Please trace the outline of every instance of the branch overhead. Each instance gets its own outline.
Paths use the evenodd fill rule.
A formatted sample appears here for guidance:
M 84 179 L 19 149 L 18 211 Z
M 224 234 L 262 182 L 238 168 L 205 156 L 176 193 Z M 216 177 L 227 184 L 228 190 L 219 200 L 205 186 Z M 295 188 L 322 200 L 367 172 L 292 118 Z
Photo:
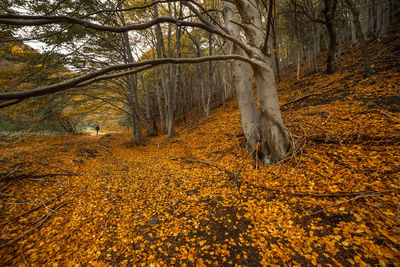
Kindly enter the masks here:
M 54 93 L 77 87 L 82 87 L 101 80 L 105 80 L 132 74 L 163 64 L 187 64 L 200 63 L 210 61 L 227 60 L 231 59 L 244 61 L 250 64 L 257 64 L 257 63 L 246 57 L 238 55 L 222 55 L 218 56 L 209 56 L 194 58 L 170 58 L 156 59 L 139 62 L 114 65 L 107 67 L 103 69 L 62 82 L 47 86 L 40 87 L 20 92 L 14 92 L 0 93 L 0 100 L 13 100 L 15 104 L 27 98 L 45 95 Z M 137 68 L 137 69 L 120 73 L 116 73 L 109 75 L 104 75 L 114 71 L 119 71 L 128 69 Z M 11 103 L 6 106 L 12 105 L 12 101 L 10 101 L 2 104 Z

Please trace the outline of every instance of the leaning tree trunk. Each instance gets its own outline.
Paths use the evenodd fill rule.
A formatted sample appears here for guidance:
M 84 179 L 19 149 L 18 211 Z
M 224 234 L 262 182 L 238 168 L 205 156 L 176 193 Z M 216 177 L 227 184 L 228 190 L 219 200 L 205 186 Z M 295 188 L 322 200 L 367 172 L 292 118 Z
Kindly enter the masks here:
M 247 52 L 248 56 L 257 61 L 258 64 L 251 64 L 257 88 L 258 100 L 259 104 L 258 109 L 258 113 L 260 124 L 261 146 L 259 154 L 265 165 L 273 165 L 279 162 L 285 157 L 291 146 L 290 138 L 284 126 L 282 121 L 275 81 L 271 57 L 267 55 L 263 48 L 265 39 L 265 34 L 262 29 L 261 15 L 255 0 L 236 0 L 236 6 L 242 19 L 243 29 L 248 42 L 252 44 L 252 50 Z M 224 1 L 225 6 L 230 4 Z

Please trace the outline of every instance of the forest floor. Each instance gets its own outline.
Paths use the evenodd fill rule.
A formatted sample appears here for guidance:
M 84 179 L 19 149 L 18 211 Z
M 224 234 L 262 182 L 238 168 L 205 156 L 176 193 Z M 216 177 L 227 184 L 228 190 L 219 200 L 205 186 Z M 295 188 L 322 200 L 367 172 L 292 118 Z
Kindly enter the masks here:
M 369 48 L 373 58 L 374 75 L 363 79 L 357 47 L 345 49 L 341 70 L 330 76 L 318 72 L 298 80 L 288 77 L 278 84 L 284 122 L 294 139 L 294 149 L 283 162 L 273 167 L 260 166 L 246 153 L 239 118 L 237 102 L 233 101 L 213 111 L 212 115 L 193 124 L 178 128 L 178 136 L 168 141 L 165 136 L 149 138 L 146 146 L 131 146 L 131 134 L 117 133 L 102 135 L 50 136 L 34 137 L 19 141 L 2 141 L 0 152 L 0 265 L 7 265 L 105 265 L 120 266 L 130 265 L 228 266 L 295 265 L 344 266 L 365 264 L 387 266 L 400 264 L 400 59 L 400 37 L 396 36 L 385 42 L 372 44 Z

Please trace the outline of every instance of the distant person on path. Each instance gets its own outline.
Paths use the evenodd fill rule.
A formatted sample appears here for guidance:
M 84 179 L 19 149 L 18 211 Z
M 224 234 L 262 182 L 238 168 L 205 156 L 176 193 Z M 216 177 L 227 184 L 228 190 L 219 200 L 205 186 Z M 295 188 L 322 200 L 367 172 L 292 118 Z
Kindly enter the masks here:
M 100 128 L 98 124 L 95 126 L 96 134 L 97 135 L 98 135 Z

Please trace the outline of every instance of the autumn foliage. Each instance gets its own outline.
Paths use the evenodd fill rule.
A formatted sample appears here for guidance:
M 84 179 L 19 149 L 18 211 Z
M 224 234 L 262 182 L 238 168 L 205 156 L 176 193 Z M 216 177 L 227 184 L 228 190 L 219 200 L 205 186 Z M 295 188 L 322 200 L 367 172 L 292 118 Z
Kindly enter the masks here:
M 81 265 L 204 266 L 314 265 L 327 266 L 380 265 L 400 264 L 400 194 L 399 83 L 399 37 L 386 46 L 382 43 L 371 45 L 368 51 L 373 55 L 374 75 L 363 79 L 357 48 L 346 48 L 340 71 L 330 77 L 321 72 L 296 80 L 288 70 L 278 86 L 284 121 L 293 139 L 293 149 L 281 163 L 272 167 L 263 167 L 247 153 L 241 130 L 237 103 L 233 101 L 215 110 L 207 119 L 178 127 L 178 136 L 168 141 L 165 136 L 148 138 L 146 146 L 132 146 L 130 133 L 69 136 L 46 136 L 2 142 L 0 150 L 0 262 L 4 265 Z

